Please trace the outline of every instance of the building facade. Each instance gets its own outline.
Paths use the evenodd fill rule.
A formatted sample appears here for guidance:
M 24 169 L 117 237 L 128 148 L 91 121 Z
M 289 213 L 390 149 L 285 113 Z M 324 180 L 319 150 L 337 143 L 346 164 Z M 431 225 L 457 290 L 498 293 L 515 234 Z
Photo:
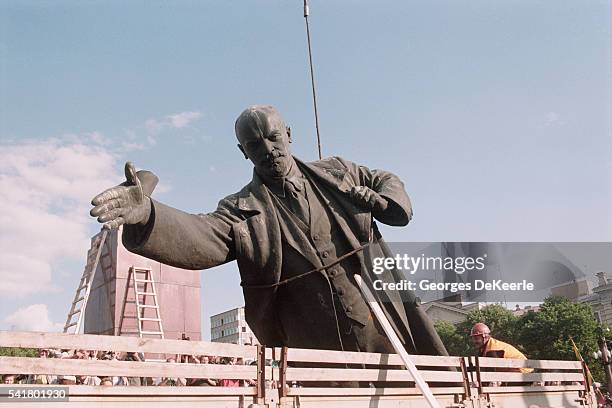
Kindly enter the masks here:
M 210 317 L 211 329 L 211 341 L 216 342 L 231 343 L 243 345 L 248 344 L 259 344 L 257 339 L 246 322 L 245 318 L 244 307 L 239 307 L 214 315 Z
M 457 324 L 464 321 L 469 313 L 461 308 L 462 306 L 460 302 L 434 302 L 423 303 L 421 307 L 427 315 L 434 323 L 438 321 L 446 321 L 453 324 Z
M 612 325 L 612 281 L 608 276 L 606 272 L 599 272 L 596 274 L 597 280 L 597 286 L 592 289 L 592 295 L 582 298 L 580 301 L 588 304 L 592 307 L 596 320 L 601 323 Z

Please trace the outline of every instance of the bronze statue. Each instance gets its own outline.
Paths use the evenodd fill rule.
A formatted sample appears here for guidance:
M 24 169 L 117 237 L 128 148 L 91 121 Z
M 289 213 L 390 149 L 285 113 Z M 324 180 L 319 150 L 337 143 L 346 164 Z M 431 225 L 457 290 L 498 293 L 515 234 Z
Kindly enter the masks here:
M 274 107 L 257 105 L 248 108 L 236 119 L 235 128 L 239 150 L 255 164 L 252 179 L 241 191 L 223 198 L 213 213 L 193 215 L 167 206 L 149 197 L 155 177 L 149 172 L 136 172 L 131 162 L 126 164 L 126 182 L 93 198 L 91 214 L 110 229 L 124 225 L 123 242 L 130 251 L 180 268 L 207 269 L 236 259 L 240 271 L 245 301 L 246 320 L 261 343 L 265 345 L 392 353 L 393 349 L 360 293 L 353 277 L 354 273 L 366 274 L 368 258 L 390 255 L 373 219 L 394 226 L 406 226 L 412 217 L 411 204 L 400 179 L 389 172 L 369 169 L 338 157 L 332 157 L 309 163 L 302 162 L 290 154 L 291 133 Z M 431 322 L 419 306 L 418 299 L 411 293 L 384 292 L 380 300 L 386 313 L 409 353 L 446 355 L 446 351 Z M 391 281 L 399 279 L 398 274 L 388 273 L 382 277 Z

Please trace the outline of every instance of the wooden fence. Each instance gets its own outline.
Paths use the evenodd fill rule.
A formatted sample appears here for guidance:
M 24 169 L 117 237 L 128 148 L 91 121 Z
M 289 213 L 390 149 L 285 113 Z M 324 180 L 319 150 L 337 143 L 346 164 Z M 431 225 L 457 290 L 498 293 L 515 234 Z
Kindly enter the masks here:
M 148 339 L 144 338 L 25 332 L 0 332 L 0 347 L 75 349 L 190 355 L 213 355 L 223 357 L 234 357 L 255 361 L 257 365 L 230 365 L 102 360 L 52 359 L 17 357 L 0 357 L 0 374 L 40 374 L 53 375 L 196 378 L 251 380 L 257 386 L 247 387 L 214 387 L 96 386 L 68 385 L 69 404 L 77 406 L 145 406 L 149 408 L 153 406 L 252 407 L 264 406 L 269 407 L 427 407 L 409 372 L 405 370 L 399 356 L 392 354 L 345 352 L 325 350 L 270 348 L 195 341 Z M 465 357 L 410 356 L 442 406 L 451 407 L 553 407 L 596 406 L 590 385 L 585 379 L 585 367 L 578 361 L 511 360 L 505 359 Z M 65 406 L 67 402 L 31 402 L 34 407 Z M 8 388 L 24 388 L 28 385 L 13 386 L 1 385 L 0 394 L 5 394 Z M 0 408 L 11 401 L 0 398 Z M 22 402 L 18 406 L 25 407 L 28 403 Z

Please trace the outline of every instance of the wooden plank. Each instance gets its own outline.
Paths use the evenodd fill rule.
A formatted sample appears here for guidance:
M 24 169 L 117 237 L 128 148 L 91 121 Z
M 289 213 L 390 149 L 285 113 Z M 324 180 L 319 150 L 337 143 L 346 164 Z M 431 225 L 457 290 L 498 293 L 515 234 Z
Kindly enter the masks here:
M 246 346 L 224 343 L 216 343 L 200 341 L 191 341 L 167 339 L 159 339 L 122 336 L 113 336 L 80 334 L 33 332 L 22 332 L 0 331 L 0 347 L 50 348 L 100 350 L 125 351 L 151 353 L 201 355 L 210 355 L 226 357 L 241 357 L 249 359 L 256 359 L 256 346 Z
M 138 362 L 110 360 L 53 359 L 47 359 L 16 357 L 0 357 L 0 374 L 43 374 L 66 375 L 115 376 L 141 377 L 167 377 L 204 378 L 257 379 L 257 366 L 201 364 Z M 266 374 L 271 373 L 271 367 L 266 367 Z
M 403 370 L 354 369 L 319 368 L 287 368 L 287 381 L 415 381 L 409 371 Z M 446 382 L 456 382 L 461 383 L 463 379 L 461 372 L 419 370 L 425 381 Z
M 141 396 L 153 398 L 157 396 L 216 396 L 239 395 L 252 396 L 256 395 L 256 391 L 255 387 L 217 387 L 187 386 L 176 387 L 174 386 L 143 386 L 139 387 L 129 386 L 100 386 L 70 385 L 68 392 L 71 398 L 77 396 L 131 396 L 136 397 Z M 3 388 L 9 388 L 13 389 L 21 387 L 24 388 L 31 387 L 34 385 L 6 385 L 0 384 L 0 390 Z M 59 385 L 42 385 L 36 384 L 36 387 L 56 387 Z
M 551 370 L 582 370 L 582 366 L 580 361 L 534 360 L 509 359 L 485 357 L 479 357 L 479 364 L 481 368 L 489 367 L 504 368 L 537 368 Z
M 504 382 L 526 382 L 549 381 L 584 381 L 584 377 L 582 373 L 559 372 L 560 373 L 523 373 L 501 372 L 481 372 L 480 377 L 482 382 L 495 382 L 499 381 Z
M 584 386 L 580 385 L 564 385 L 559 386 L 511 386 L 503 387 L 505 386 L 495 387 L 483 387 L 483 393 L 522 393 L 545 392 L 554 392 L 577 391 L 584 391 Z
M 381 396 L 422 395 L 421 391 L 416 388 L 346 388 L 302 387 L 300 388 L 288 388 L 288 396 L 345 396 L 349 398 L 353 396 Z M 437 388 L 431 388 L 433 394 L 445 394 L 450 395 L 463 394 L 463 387 L 439 387 Z
M 288 361 L 333 363 L 344 364 L 360 364 L 383 365 L 390 365 L 405 366 L 398 354 L 388 354 L 357 352 L 326 350 L 300 349 L 290 348 L 288 351 Z M 416 355 L 410 355 L 410 358 L 416 366 L 455 367 L 459 368 L 461 357 L 434 356 Z M 280 355 L 280 348 L 278 348 L 278 355 Z

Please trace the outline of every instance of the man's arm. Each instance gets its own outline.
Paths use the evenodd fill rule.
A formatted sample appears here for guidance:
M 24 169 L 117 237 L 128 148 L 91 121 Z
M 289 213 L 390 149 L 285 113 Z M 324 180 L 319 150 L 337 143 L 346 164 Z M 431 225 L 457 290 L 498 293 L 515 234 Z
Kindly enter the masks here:
M 358 165 L 343 159 L 337 158 L 348 170 L 356 182 L 356 186 L 352 188 L 351 193 L 356 200 L 360 201 L 364 205 L 370 208 L 375 219 L 388 225 L 401 226 L 407 225 L 411 219 L 413 214 L 411 202 L 405 190 L 404 184 L 397 176 L 387 171 L 375 169 L 371 170 L 365 166 Z

